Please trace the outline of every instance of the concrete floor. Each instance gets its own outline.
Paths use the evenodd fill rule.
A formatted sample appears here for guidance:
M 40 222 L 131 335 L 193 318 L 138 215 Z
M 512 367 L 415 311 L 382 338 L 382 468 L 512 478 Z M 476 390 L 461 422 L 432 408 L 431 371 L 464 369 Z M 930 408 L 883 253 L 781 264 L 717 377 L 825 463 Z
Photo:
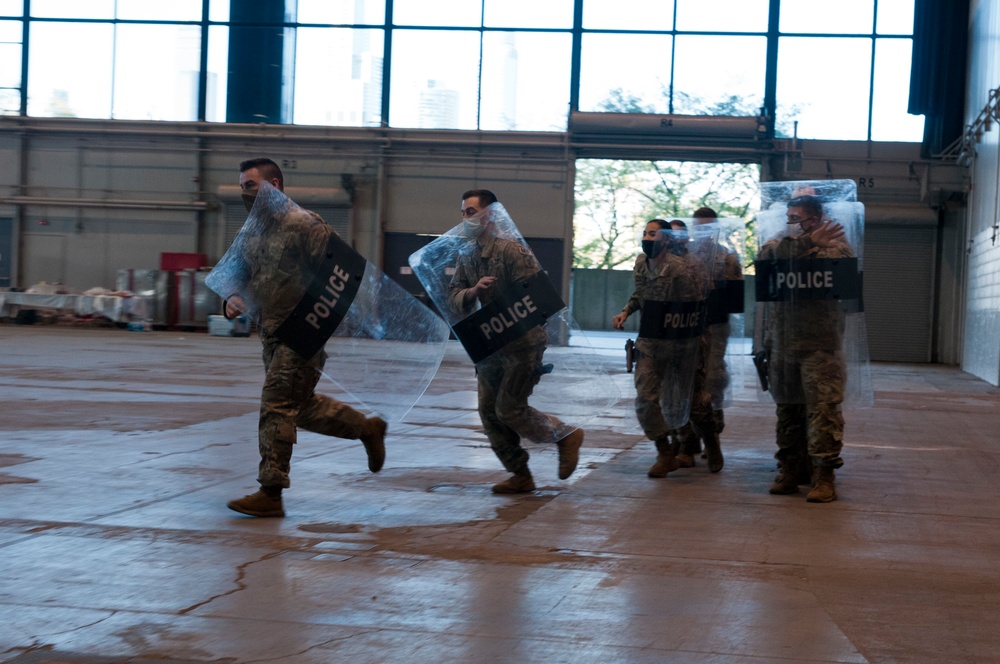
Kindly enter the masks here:
M 579 471 L 568 481 L 557 481 L 554 449 L 531 447 L 538 492 L 524 497 L 495 497 L 488 487 L 505 476 L 481 433 L 473 402 L 474 376 L 461 348 L 452 345 L 432 386 L 405 423 L 390 428 L 386 468 L 372 476 L 359 443 L 300 434 L 284 519 L 251 519 L 225 509 L 225 501 L 255 490 L 257 401 L 262 377 L 258 341 L 187 333 L 3 325 L 0 336 L 0 662 L 358 662 L 634 662 L 639 663 L 1000 662 L 1000 524 L 996 493 L 1000 391 L 954 368 L 875 364 L 876 408 L 848 413 L 846 465 L 838 475 L 839 502 L 823 505 L 766 493 L 774 474 L 772 406 L 745 400 L 727 410 L 726 469 L 714 476 L 703 465 L 653 481 L 644 475 L 654 455 L 624 404 L 588 429 Z M 621 362 L 620 337 L 604 356 L 627 397 L 633 393 Z

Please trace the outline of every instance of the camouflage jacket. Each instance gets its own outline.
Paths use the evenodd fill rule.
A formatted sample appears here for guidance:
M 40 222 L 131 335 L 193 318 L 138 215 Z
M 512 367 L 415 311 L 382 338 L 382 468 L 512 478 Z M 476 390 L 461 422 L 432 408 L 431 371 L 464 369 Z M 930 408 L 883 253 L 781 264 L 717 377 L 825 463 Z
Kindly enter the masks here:
M 838 301 L 800 301 L 790 302 L 763 302 L 764 330 L 764 348 L 770 352 L 834 350 L 841 350 L 844 325 L 844 313 Z M 758 261 L 787 259 L 806 260 L 813 258 L 845 258 L 854 256 L 850 246 L 838 240 L 827 247 L 820 247 L 814 244 L 808 235 L 778 237 L 770 240 L 761 247 L 757 257 Z
M 491 303 L 496 293 L 511 292 L 518 281 L 529 277 L 539 272 L 541 268 L 533 254 L 522 243 L 490 235 L 484 244 L 475 243 L 473 250 L 459 255 L 457 266 L 448 288 L 448 301 L 454 311 L 469 312 L 473 311 L 474 303 L 466 307 L 464 300 L 466 291 L 475 286 L 481 278 L 488 276 L 497 277 L 493 289 L 480 297 L 480 303 L 485 306 Z
M 250 296 L 257 304 L 262 338 L 270 338 L 297 305 L 322 262 L 330 237 L 337 233 L 314 212 L 295 207 L 278 217 L 272 217 L 263 233 L 247 241 L 245 255 L 248 272 L 247 286 Z
M 628 315 L 641 310 L 646 300 L 681 302 L 705 299 L 710 288 L 709 273 L 702 260 L 692 254 L 677 255 L 666 253 L 657 262 L 651 261 L 643 254 L 637 256 L 633 270 L 635 289 L 622 311 Z
M 453 311 L 467 313 L 473 312 L 477 303 L 464 304 L 465 293 L 477 284 L 480 279 L 486 276 L 496 277 L 493 289 L 479 297 L 480 305 L 490 305 L 498 293 L 513 293 L 518 282 L 540 272 L 541 268 L 534 255 L 520 242 L 489 235 L 483 244 L 475 242 L 472 251 L 460 253 L 454 274 L 448 286 L 448 302 Z M 535 328 L 522 339 L 507 346 L 504 350 L 513 351 L 544 342 L 546 336 L 542 328 Z

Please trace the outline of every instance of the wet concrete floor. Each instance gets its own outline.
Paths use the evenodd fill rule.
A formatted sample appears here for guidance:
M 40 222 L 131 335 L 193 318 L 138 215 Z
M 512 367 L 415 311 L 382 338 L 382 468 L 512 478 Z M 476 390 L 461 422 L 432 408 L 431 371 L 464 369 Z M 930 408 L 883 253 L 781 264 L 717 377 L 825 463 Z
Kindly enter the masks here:
M 189 333 L 1 325 L 0 347 L 0 662 L 295 662 L 508 662 L 639 663 L 1000 662 L 1000 533 L 996 494 L 1000 390 L 952 367 L 873 364 L 876 408 L 847 412 L 845 466 L 838 474 L 839 501 L 821 505 L 766 493 L 773 476 L 773 406 L 748 398 L 728 408 L 723 472 L 710 475 L 704 463 L 657 481 L 644 475 L 654 456 L 651 443 L 642 438 L 626 403 L 633 393 L 620 350 L 626 336 L 603 338 L 610 350 L 601 353 L 626 399 L 588 428 L 579 471 L 568 481 L 557 480 L 555 449 L 529 445 L 538 491 L 528 496 L 493 496 L 489 486 L 505 476 L 482 434 L 475 408 L 473 371 L 460 347 L 452 344 L 431 387 L 406 420 L 390 428 L 384 471 L 371 475 L 360 443 L 300 433 L 283 519 L 248 519 L 226 509 L 225 501 L 255 490 L 257 409 L 262 373 L 258 340 Z

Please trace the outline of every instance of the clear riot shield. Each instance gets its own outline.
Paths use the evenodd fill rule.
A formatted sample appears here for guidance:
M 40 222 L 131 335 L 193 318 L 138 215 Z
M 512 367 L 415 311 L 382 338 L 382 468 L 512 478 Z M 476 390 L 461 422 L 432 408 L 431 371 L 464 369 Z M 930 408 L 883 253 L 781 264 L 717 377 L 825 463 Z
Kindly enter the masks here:
M 818 398 L 832 403 L 841 402 L 847 407 L 864 408 L 874 404 L 862 294 L 864 205 L 856 201 L 853 180 L 828 182 L 768 183 L 762 185 L 762 200 L 770 202 L 758 217 L 759 248 L 755 266 L 756 307 L 753 355 L 760 383 L 776 403 L 802 403 Z M 843 237 L 820 242 L 814 241 L 814 217 L 843 226 Z
M 708 298 L 711 289 L 718 238 L 718 229 L 705 224 L 689 230 L 660 230 L 653 244 L 643 275 L 637 281 L 637 287 L 641 286 L 642 309 L 636 349 L 640 356 L 635 372 L 654 372 L 660 383 L 660 408 L 669 429 L 679 429 L 689 420 L 694 379 L 698 366 L 701 338 L 705 330 Z
M 747 264 L 746 257 L 746 243 L 747 237 L 746 222 L 739 218 L 718 218 L 706 224 L 704 219 L 692 219 L 688 222 L 700 228 L 715 228 L 719 234 L 712 273 L 712 289 L 708 298 L 705 333 L 708 343 L 708 354 L 706 360 L 706 387 L 712 396 L 712 406 L 714 410 L 720 410 L 730 405 L 745 383 L 744 376 L 749 358 L 750 345 L 744 335 L 745 287 L 743 265 Z
M 271 185 L 262 182 L 249 217 L 226 253 L 205 280 L 208 287 L 248 315 L 258 326 L 263 337 L 275 337 L 306 358 L 324 350 L 329 357 L 324 375 L 363 407 L 390 421 L 400 421 L 426 389 L 442 360 L 449 334 L 448 327 L 438 316 L 347 245 L 317 214 L 304 210 Z
M 544 272 L 501 203 L 488 205 L 480 225 L 474 229 L 463 222 L 410 256 L 409 265 L 477 367 L 481 404 L 485 397 L 496 401 L 498 417 L 521 437 L 539 443 L 551 443 L 588 424 L 618 402 L 620 393 Z M 496 277 L 485 292 L 475 293 L 475 287 L 483 277 Z

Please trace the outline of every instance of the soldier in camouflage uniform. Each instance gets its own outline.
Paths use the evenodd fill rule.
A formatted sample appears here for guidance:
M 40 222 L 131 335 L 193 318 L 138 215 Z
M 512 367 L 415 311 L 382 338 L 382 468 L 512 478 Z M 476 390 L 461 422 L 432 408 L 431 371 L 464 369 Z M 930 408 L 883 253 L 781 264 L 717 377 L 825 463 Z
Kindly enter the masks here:
M 492 487 L 493 492 L 501 494 L 533 492 L 535 487 L 528 465 L 529 454 L 521 445 L 521 436 L 538 441 L 556 441 L 559 449 L 559 477 L 566 480 L 576 468 L 584 434 L 583 429 L 574 429 L 530 406 L 527 401 L 543 373 L 542 357 L 547 345 L 547 332 L 537 325 L 522 336 L 476 364 L 478 380 L 478 409 L 486 434 L 497 457 L 512 476 Z M 454 311 L 471 312 L 477 301 L 486 306 L 493 301 L 495 293 L 509 292 L 517 282 L 536 274 L 541 268 L 534 256 L 522 243 L 495 236 L 488 218 L 488 206 L 497 201 L 496 195 L 487 190 L 471 190 L 462 195 L 462 212 L 467 235 L 476 239 L 474 251 L 460 255 L 448 292 L 449 303 Z
M 663 413 L 664 408 L 678 408 L 677 404 L 691 398 L 691 384 L 680 377 L 686 374 L 684 368 L 698 352 L 702 342 L 700 336 L 683 339 L 664 339 L 646 338 L 640 335 L 635 345 L 636 362 L 634 376 L 636 391 L 635 408 L 638 420 L 645 434 L 656 445 L 657 459 L 647 472 L 649 477 L 661 478 L 679 467 L 670 437 L 671 430 Z M 656 240 L 661 230 L 671 228 L 668 222 L 657 219 L 647 223 L 643 236 L 643 253 L 637 257 L 633 270 L 635 289 L 621 313 L 611 319 L 615 329 L 622 329 L 627 318 L 636 311 L 641 311 L 647 301 L 690 302 L 701 300 L 708 291 L 709 270 L 698 257 L 678 245 L 656 253 L 663 240 Z
M 809 502 L 829 502 L 836 499 L 834 470 L 844 465 L 841 456 L 844 421 L 840 406 L 844 399 L 846 369 L 842 345 L 843 313 L 837 300 L 798 300 L 764 303 L 764 351 L 767 357 L 770 388 L 775 399 L 777 416 L 776 433 L 780 471 L 769 490 L 773 494 L 795 494 L 800 483 L 812 482 L 812 488 L 806 497 Z M 850 246 L 842 241 L 843 231 L 841 225 L 823 221 L 824 211 L 819 198 L 807 195 L 794 198 L 788 203 L 787 224 L 800 226 L 801 234 L 775 238 L 765 243 L 758 252 L 758 261 L 782 259 L 845 258 L 853 256 Z
M 314 391 L 327 358 L 322 349 L 312 357 L 304 357 L 280 341 L 274 332 L 293 310 L 303 289 L 304 276 L 326 249 L 329 235 L 336 232 L 315 213 L 304 210 L 305 214 L 293 212 L 269 221 L 280 224 L 280 231 L 261 234 L 248 243 L 246 284 L 260 310 L 259 325 L 266 374 L 262 390 L 258 434 L 260 458 L 258 478 L 261 490 L 226 504 L 232 510 L 256 517 L 283 517 L 284 512 L 281 494 L 289 485 L 290 462 L 299 427 L 317 433 L 347 439 L 361 439 L 367 453 L 369 469 L 377 473 L 384 464 L 386 423 L 379 417 L 368 418 L 348 405 Z M 269 158 L 243 161 L 240 166 L 240 184 L 247 209 L 251 209 L 260 183 L 266 181 L 283 191 L 283 178 L 279 167 Z M 224 302 L 224 313 L 228 319 L 246 309 L 237 296 Z
M 722 469 L 724 462 L 719 437 L 725 426 L 722 407 L 730 380 L 725 358 L 730 333 L 729 314 L 724 312 L 724 298 L 726 282 L 743 280 L 742 268 L 738 256 L 720 243 L 714 243 L 715 254 L 712 269 L 713 288 L 709 295 L 706 325 L 703 332 L 691 409 L 691 421 L 679 433 L 675 448 L 678 452 L 677 459 L 680 467 L 693 467 L 700 450 L 700 441 L 704 439 L 710 472 L 717 472 Z M 701 207 L 692 214 L 696 225 L 716 222 L 717 214 L 711 208 Z

